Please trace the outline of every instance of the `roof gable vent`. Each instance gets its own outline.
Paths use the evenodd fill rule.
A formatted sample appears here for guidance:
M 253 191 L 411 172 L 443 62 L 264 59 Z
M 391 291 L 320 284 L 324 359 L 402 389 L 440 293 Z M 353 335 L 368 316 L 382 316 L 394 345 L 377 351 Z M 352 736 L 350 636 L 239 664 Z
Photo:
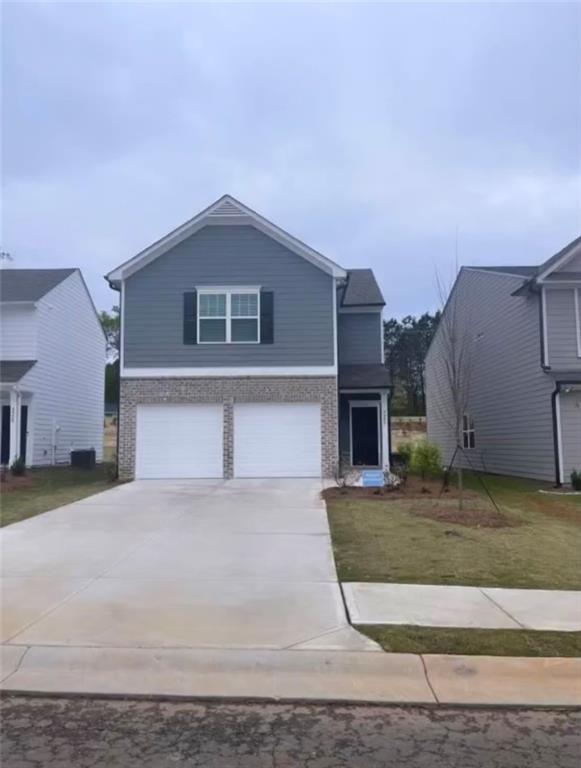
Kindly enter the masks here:
M 244 213 L 236 204 L 229 200 L 224 200 L 209 212 L 209 217 L 215 217 L 234 216 L 238 217 Z

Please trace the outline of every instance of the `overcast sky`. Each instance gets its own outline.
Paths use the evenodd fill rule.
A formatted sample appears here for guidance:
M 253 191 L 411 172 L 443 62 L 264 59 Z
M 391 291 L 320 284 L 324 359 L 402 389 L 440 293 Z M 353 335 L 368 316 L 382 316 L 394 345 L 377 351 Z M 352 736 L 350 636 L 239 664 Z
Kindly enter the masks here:
M 416 314 L 436 307 L 435 268 L 448 278 L 453 272 L 456 228 L 460 264 L 540 263 L 581 233 L 581 5 L 577 3 L 415 4 L 201 5 L 181 3 L 18 3 L 3 5 L 3 249 L 11 253 L 17 267 L 81 266 L 98 308 L 109 308 L 117 299 L 101 276 L 227 192 L 345 267 L 373 267 L 386 297 L 388 315 Z

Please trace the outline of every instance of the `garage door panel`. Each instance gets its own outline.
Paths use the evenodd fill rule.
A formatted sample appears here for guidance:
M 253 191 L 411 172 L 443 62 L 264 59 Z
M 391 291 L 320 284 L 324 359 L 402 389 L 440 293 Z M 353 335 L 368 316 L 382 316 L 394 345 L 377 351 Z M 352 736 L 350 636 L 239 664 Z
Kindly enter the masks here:
M 321 418 L 320 403 L 257 403 L 253 404 L 236 404 L 234 408 L 234 477 L 321 477 Z
M 169 404 L 160 405 L 141 405 L 137 407 L 136 422 L 136 478 L 219 478 L 223 476 L 223 409 L 221 405 Z

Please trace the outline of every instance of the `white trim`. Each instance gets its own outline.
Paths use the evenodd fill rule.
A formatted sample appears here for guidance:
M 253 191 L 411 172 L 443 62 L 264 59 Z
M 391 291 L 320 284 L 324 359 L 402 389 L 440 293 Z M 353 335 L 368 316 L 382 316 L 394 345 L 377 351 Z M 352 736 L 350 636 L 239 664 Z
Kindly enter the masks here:
M 311 376 L 315 377 L 326 376 L 337 376 L 337 366 L 332 366 L 260 367 L 192 367 L 170 368 L 156 368 L 122 367 L 120 375 L 124 378 L 194 378 L 217 377 L 221 378 L 242 377 L 268 377 L 291 376 Z
M 237 209 L 237 214 L 229 213 L 228 218 L 236 217 L 239 223 L 246 223 L 255 227 L 322 270 L 336 277 L 345 278 L 348 274 L 343 268 L 255 212 L 229 195 L 225 195 L 194 217 L 107 274 L 106 278 L 112 282 L 117 282 L 131 275 L 203 227 L 211 223 L 221 223 L 213 213 L 226 203 Z
M 196 331 L 198 344 L 216 345 L 235 344 L 261 344 L 261 288 L 240 286 L 238 287 L 197 287 L 197 300 L 196 304 L 197 310 L 197 318 L 196 316 L 197 327 Z M 233 294 L 248 294 L 257 296 L 257 312 L 256 316 L 242 316 L 233 318 L 231 312 L 231 299 Z M 203 295 L 222 295 L 223 293 L 226 298 L 226 302 L 225 315 L 204 317 L 200 317 L 200 297 Z M 257 324 L 257 336 L 256 340 L 243 341 L 233 341 L 231 337 L 232 333 L 232 319 L 241 319 L 256 320 Z M 200 331 L 200 322 L 204 320 L 225 320 L 225 341 L 202 341 Z
M 581 251 L 581 244 L 578 244 L 567 253 L 566 253 L 558 260 L 537 276 L 537 282 L 543 281 L 547 276 L 561 268 L 565 264 L 577 256 Z
M 547 368 L 550 365 L 549 360 L 548 330 L 547 312 L 546 293 L 546 289 L 541 286 L 541 306 L 542 312 L 543 332 L 542 336 L 543 342 L 543 363 Z
M 254 286 L 240 285 L 234 286 L 230 284 L 226 286 L 196 286 L 195 289 L 200 292 L 216 293 L 237 292 L 260 292 L 263 286 Z
M 121 371 L 124 367 L 124 328 L 125 324 L 124 320 L 125 312 L 125 300 L 124 281 L 121 281 L 120 286 L 120 327 L 119 331 L 120 335 L 119 340 L 119 354 L 120 358 L 119 362 Z
M 10 402 L 10 413 L 9 417 L 10 421 L 9 459 L 8 461 L 9 467 L 19 457 L 20 451 L 21 417 L 21 406 L 22 400 L 20 391 L 15 388 L 11 389 L 9 398 Z
M 556 418 L 557 440 L 557 444 L 559 456 L 559 481 L 562 485 L 564 482 L 564 454 L 562 438 L 561 415 L 561 405 L 560 392 L 557 392 L 556 398 Z
M 352 414 L 353 408 L 362 407 L 371 407 L 376 409 L 377 413 L 377 441 L 378 465 L 365 465 L 371 468 L 382 468 L 382 417 L 381 400 L 349 400 L 349 425 L 350 447 L 350 462 L 351 466 L 355 466 L 353 463 L 353 429 Z
M 389 471 L 390 467 L 390 437 L 388 433 L 389 418 L 388 417 L 389 405 L 387 392 L 383 392 L 380 394 L 381 402 L 381 427 L 382 455 L 382 466 L 385 471 Z
M 337 301 L 337 284 L 335 278 L 332 281 L 332 300 L 333 322 L 333 362 L 335 366 L 338 364 L 338 324 Z
M 383 366 L 385 363 L 385 358 L 384 337 L 384 330 L 383 317 L 383 313 L 380 313 L 380 346 L 381 362 Z
M 385 387 L 378 387 L 371 389 L 346 389 L 340 388 L 339 392 L 340 395 L 347 394 L 381 394 L 382 392 L 391 389 L 387 386 Z
M 576 328 L 577 350 L 577 356 L 581 359 L 581 310 L 580 289 L 575 287 L 574 292 L 575 312 Z

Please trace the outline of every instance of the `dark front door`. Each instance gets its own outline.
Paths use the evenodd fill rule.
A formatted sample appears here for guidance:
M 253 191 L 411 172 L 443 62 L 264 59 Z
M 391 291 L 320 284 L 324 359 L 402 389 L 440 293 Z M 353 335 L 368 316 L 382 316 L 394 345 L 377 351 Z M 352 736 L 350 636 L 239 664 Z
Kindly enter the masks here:
M 26 453 L 28 421 L 28 405 L 21 405 L 21 421 L 20 428 L 21 426 L 20 441 L 20 456 L 22 461 L 26 462 Z
M 10 442 L 11 422 L 10 415 L 11 413 L 9 405 L 2 405 L 2 418 L 1 437 L 0 464 L 7 465 L 10 459 Z M 21 408 L 21 423 L 20 446 L 20 456 L 24 462 L 26 460 L 27 430 L 28 414 L 28 406 L 24 404 Z
M 379 465 L 379 410 L 374 406 L 357 406 L 351 408 L 352 442 L 352 462 L 354 466 L 368 466 L 373 467 Z
M 1 434 L 1 450 L 0 463 L 5 466 L 9 461 L 10 445 L 10 405 L 2 405 Z

